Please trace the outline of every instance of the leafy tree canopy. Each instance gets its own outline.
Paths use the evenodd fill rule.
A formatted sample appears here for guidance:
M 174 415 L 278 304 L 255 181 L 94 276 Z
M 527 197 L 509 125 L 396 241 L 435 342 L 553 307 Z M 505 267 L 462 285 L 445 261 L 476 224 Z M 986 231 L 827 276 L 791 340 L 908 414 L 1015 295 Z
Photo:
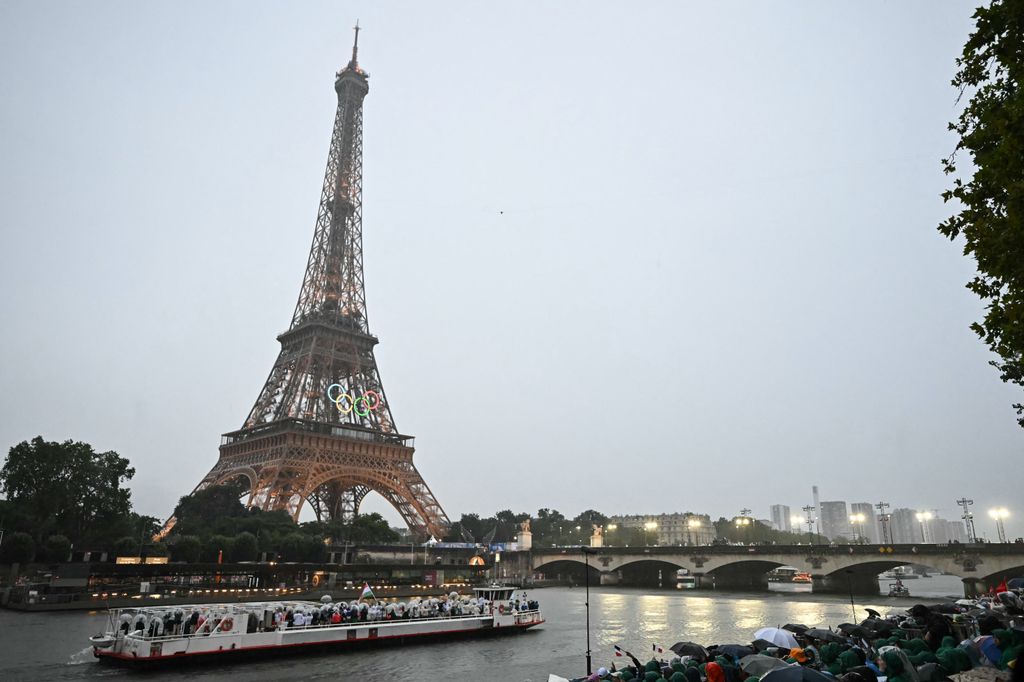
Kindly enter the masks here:
M 952 187 L 943 194 L 945 202 L 956 201 L 960 210 L 937 228 L 951 240 L 964 237 L 964 254 L 975 257 L 978 273 L 966 286 L 987 304 L 984 319 L 971 327 L 999 358 L 990 363 L 1000 371 L 1002 381 L 1024 386 L 1024 94 L 1020 89 L 1024 66 L 1024 2 L 995 0 L 987 7 L 978 8 L 974 15 L 976 26 L 956 63 L 959 70 L 951 82 L 963 94 L 971 95 L 959 118 L 948 127 L 960 137 L 953 154 L 943 161 L 945 172 L 953 176 Z M 974 168 L 970 178 L 958 173 L 957 153 L 966 152 Z M 1024 404 L 1015 404 L 1019 423 L 1024 427 Z
M 0 474 L 0 487 L 21 516 L 33 521 L 32 533 L 37 544 L 52 534 L 62 534 L 75 543 L 90 541 L 105 537 L 109 528 L 121 522 L 131 511 L 130 491 L 123 486 L 136 473 L 127 460 L 112 451 L 97 454 L 90 444 L 68 440 L 62 443 L 45 441 L 39 435 L 30 442 L 23 442 L 11 447 Z

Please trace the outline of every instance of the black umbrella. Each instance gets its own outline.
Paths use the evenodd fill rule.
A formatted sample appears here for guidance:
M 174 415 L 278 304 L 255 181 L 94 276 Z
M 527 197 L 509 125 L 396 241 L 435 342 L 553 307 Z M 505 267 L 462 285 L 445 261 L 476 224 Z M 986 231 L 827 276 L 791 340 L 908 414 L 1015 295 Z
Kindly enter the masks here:
M 670 650 L 680 657 L 685 656 L 690 656 L 695 659 L 703 662 L 707 660 L 709 656 L 708 651 L 702 646 L 696 643 L 695 642 L 678 642 L 671 646 Z
M 829 630 L 817 628 L 812 628 L 803 633 L 804 636 L 810 639 L 815 639 L 828 642 L 834 642 L 841 643 L 845 641 L 843 637 Z
M 780 659 L 773 657 L 757 654 L 744 657 L 739 661 L 740 668 L 749 675 L 759 677 L 774 669 L 788 667 L 788 664 Z
M 779 645 L 774 642 L 769 641 L 764 639 L 757 639 L 753 641 L 751 646 L 759 652 L 762 652 L 769 648 L 778 648 Z
M 716 655 L 723 654 L 738 659 L 756 653 L 755 649 L 749 645 L 731 644 L 724 644 L 711 647 Z
M 804 666 L 795 665 L 781 668 L 770 671 L 761 677 L 762 682 L 831 682 L 835 679 L 827 676 L 820 672 Z
M 785 624 L 782 629 L 801 635 L 805 632 L 810 629 L 808 626 L 801 624 Z
M 868 638 L 872 637 L 872 632 L 865 627 L 850 623 L 842 623 L 836 628 L 846 635 L 851 637 L 864 638 Z

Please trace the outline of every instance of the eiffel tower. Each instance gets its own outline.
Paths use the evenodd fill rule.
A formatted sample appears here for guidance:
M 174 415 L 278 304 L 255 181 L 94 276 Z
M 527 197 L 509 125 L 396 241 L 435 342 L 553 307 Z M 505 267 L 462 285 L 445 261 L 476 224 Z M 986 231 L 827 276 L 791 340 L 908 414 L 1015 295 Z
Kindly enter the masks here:
M 240 480 L 247 486 L 247 507 L 265 510 L 285 509 L 297 521 L 304 504 L 309 503 L 318 520 L 354 518 L 369 491 L 378 492 L 396 508 L 416 537 L 442 536 L 451 523 L 413 463 L 413 438 L 399 433 L 382 386 L 373 350 L 379 340 L 369 332 L 364 289 L 362 234 L 362 104 L 368 92 L 368 75 L 357 62 L 359 28 L 357 23 L 351 61 L 336 75 L 337 109 L 316 225 L 304 278 L 289 329 L 277 337 L 282 349 L 242 428 L 223 435 L 218 462 L 194 490 Z M 171 518 L 159 536 L 165 536 L 175 522 Z

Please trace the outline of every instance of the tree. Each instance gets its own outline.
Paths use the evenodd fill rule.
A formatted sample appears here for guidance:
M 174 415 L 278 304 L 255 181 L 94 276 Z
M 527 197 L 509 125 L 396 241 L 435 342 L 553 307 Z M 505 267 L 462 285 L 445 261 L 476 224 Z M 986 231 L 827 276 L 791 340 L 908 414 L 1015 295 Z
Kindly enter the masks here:
M 213 562 L 217 562 L 219 558 L 223 561 L 231 561 L 233 546 L 231 538 L 221 535 L 211 535 L 203 545 L 203 560 Z
M 114 545 L 114 551 L 116 556 L 138 556 L 139 549 L 139 545 L 135 538 L 128 536 L 118 539 Z
M 230 482 L 222 485 L 213 485 L 181 498 L 174 511 L 176 522 L 173 532 L 180 534 L 194 534 L 206 536 L 212 533 L 233 532 L 232 525 L 237 522 L 238 518 L 246 515 L 247 511 L 239 500 L 244 491 L 243 485 Z
M 31 562 L 35 556 L 36 549 L 35 542 L 30 534 L 22 532 L 14 532 L 5 537 L 2 545 L 0 545 L 0 563 L 9 564 L 18 563 L 23 564 Z
M 252 561 L 256 559 L 257 551 L 257 539 L 252 533 L 246 532 L 242 532 L 235 536 L 233 543 L 233 561 Z
M 966 286 L 987 304 L 984 319 L 970 326 L 999 358 L 990 363 L 1000 371 L 1002 381 L 1024 386 L 1024 251 L 1024 92 L 1020 89 L 1024 69 L 1024 3 L 996 0 L 974 12 L 976 27 L 956 62 L 958 70 L 951 83 L 960 90 L 961 97 L 970 90 L 972 96 L 958 118 L 948 126 L 961 137 L 952 154 L 942 162 L 948 175 L 958 172 L 957 153 L 967 152 L 975 170 L 970 178 L 954 177 L 951 188 L 942 194 L 945 201 L 958 200 L 961 210 L 938 226 L 939 231 L 951 240 L 965 237 L 964 254 L 974 256 L 979 272 Z M 1016 403 L 1019 424 L 1024 427 L 1024 404 Z
M 198 562 L 202 549 L 202 543 L 199 537 L 192 535 L 185 535 L 177 538 L 172 548 L 172 557 L 177 561 L 184 561 L 188 563 L 194 563 Z
M 303 558 L 303 554 L 306 548 L 304 541 L 304 536 L 298 532 L 294 532 L 284 537 L 279 544 L 279 551 L 285 561 L 301 561 Z
M 50 534 L 61 533 L 76 542 L 104 535 L 104 531 L 129 514 L 131 509 L 130 490 L 121 486 L 132 478 L 135 472 L 127 460 L 112 451 L 97 454 L 89 444 L 69 440 L 62 443 L 44 441 L 40 435 L 29 442 L 23 442 L 11 448 L 0 474 L 0 486 L 9 500 L 35 521 L 34 534 L 37 541 Z
M 54 562 L 63 562 L 67 561 L 71 550 L 71 542 L 65 535 L 52 535 L 47 538 L 45 545 L 45 553 L 48 560 Z

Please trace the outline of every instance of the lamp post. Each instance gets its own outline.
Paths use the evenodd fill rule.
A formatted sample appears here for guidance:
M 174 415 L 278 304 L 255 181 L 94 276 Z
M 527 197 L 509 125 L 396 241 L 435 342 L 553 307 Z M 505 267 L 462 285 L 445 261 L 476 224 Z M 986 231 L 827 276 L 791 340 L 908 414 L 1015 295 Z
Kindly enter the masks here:
M 892 541 L 890 523 L 891 515 L 884 511 L 891 506 L 889 503 L 881 501 L 875 504 L 875 508 L 879 510 L 879 519 L 882 536 L 882 544 L 887 544 Z
M 742 532 L 742 539 L 748 539 L 750 534 L 745 531 L 751 524 L 751 518 L 744 516 L 739 516 L 734 521 L 737 531 Z M 743 512 L 748 512 L 750 511 L 744 508 Z
M 577 536 L 579 541 L 579 543 L 581 546 L 584 544 L 581 532 L 582 527 L 578 524 L 575 528 L 577 532 Z
M 922 543 L 927 545 L 929 541 L 926 522 L 931 520 L 933 516 L 931 512 L 926 511 L 924 512 L 918 512 L 914 515 L 920 524 L 922 535 Z
M 699 528 L 701 527 L 702 523 L 699 518 L 692 517 L 687 520 L 688 539 L 689 545 L 700 544 L 693 541 L 693 533 L 698 533 L 697 537 L 699 542 Z
M 611 523 L 613 524 L 608 524 L 604 529 L 610 534 L 618 528 L 617 524 Z M 609 545 L 614 546 L 614 544 L 609 536 L 608 543 Z
M 658 525 L 657 522 L 652 521 L 648 521 L 644 523 L 645 533 L 645 541 L 648 546 L 650 546 L 649 532 L 657 529 Z
M 592 673 L 592 666 L 590 636 L 589 599 L 589 587 L 590 583 L 589 576 L 589 555 L 595 551 L 581 545 L 581 550 L 584 556 L 585 562 L 585 601 L 586 623 L 586 667 L 588 678 Z
M 806 514 L 806 522 L 808 526 L 809 540 L 809 544 L 814 544 L 812 532 L 812 524 L 814 523 L 814 519 L 810 514 L 816 510 L 815 506 L 809 505 L 802 507 L 802 511 Z
M 969 542 L 976 543 L 977 539 L 973 518 L 973 514 L 969 509 L 975 502 L 971 499 L 964 497 L 955 502 L 964 509 L 962 517 L 966 527 Z
M 849 520 L 853 528 L 855 536 L 855 544 L 863 544 L 863 524 L 866 518 L 864 514 L 859 512 L 850 515 Z
M 1004 519 L 1008 518 L 1009 514 L 1008 510 L 1003 507 L 991 509 L 988 514 L 995 520 L 998 534 L 999 542 L 1003 544 L 1007 542 L 1004 526 Z

